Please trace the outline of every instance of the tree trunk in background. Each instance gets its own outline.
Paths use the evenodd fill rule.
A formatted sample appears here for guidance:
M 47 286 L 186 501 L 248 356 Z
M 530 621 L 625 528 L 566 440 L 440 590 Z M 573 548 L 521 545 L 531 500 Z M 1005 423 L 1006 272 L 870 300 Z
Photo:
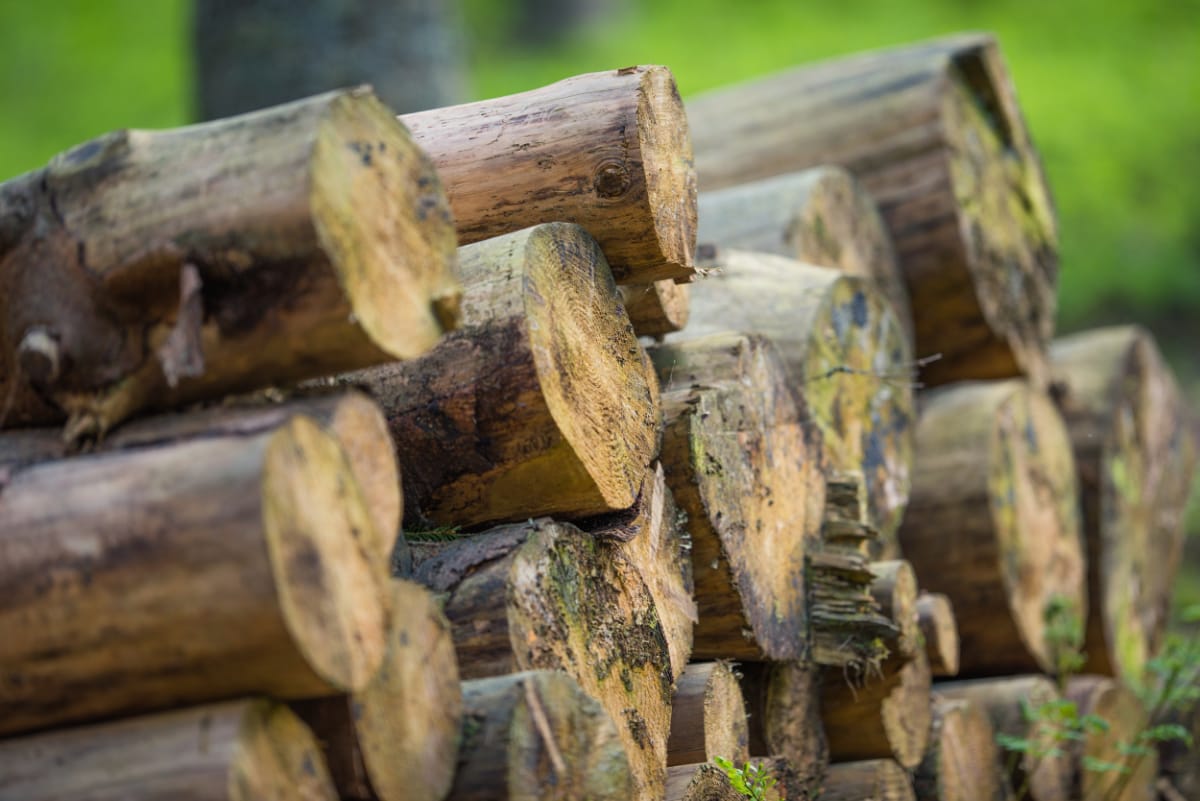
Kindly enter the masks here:
M 455 0 L 327 0 L 297 4 L 281 0 L 196 0 L 193 23 L 197 118 L 210 119 L 241 113 L 340 87 L 371 83 L 379 97 L 396 112 L 409 112 L 461 102 L 465 99 L 465 64 Z

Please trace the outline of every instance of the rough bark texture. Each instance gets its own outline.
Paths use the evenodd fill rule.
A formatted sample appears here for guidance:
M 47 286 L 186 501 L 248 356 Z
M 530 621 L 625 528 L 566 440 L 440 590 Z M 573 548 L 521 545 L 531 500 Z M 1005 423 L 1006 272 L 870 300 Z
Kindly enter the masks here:
M 797 69 L 697 97 L 688 104 L 701 187 L 706 191 L 824 164 L 842 164 L 874 195 L 891 233 L 913 305 L 918 357 L 942 356 L 921 372 L 924 383 L 937 384 L 968 378 L 985 379 L 1027 374 L 1039 382 L 1045 380 L 1045 350 L 1053 333 L 1057 271 L 1057 237 L 1055 217 L 1040 163 L 1028 134 L 996 42 L 989 36 L 969 33 L 893 50 L 857 55 Z
M 925 651 L 930 663 L 932 675 L 936 677 L 949 677 L 958 675 L 960 660 L 960 649 L 957 623 L 952 604 L 948 597 L 939 593 L 928 593 L 922 592 L 917 599 L 917 609 L 919 629 L 924 642 Z
M 632 506 L 660 441 L 658 383 L 622 308 L 605 261 L 595 242 L 578 226 L 555 222 L 460 249 L 460 274 L 465 285 L 461 326 L 423 358 L 358 372 L 338 380 L 362 386 L 381 403 L 398 448 L 408 523 L 469 526 L 546 514 L 580 517 Z
M 883 290 L 908 337 L 910 348 L 913 342 L 912 309 L 890 235 L 874 200 L 852 174 L 841 166 L 828 165 L 704 193 L 699 198 L 699 243 L 779 255 L 820 267 L 835 268 L 850 274 L 871 278 Z
M 730 335 L 655 347 L 651 357 L 668 391 L 664 393 L 665 430 L 662 459 L 669 487 L 688 518 L 699 621 L 695 630 L 694 654 L 697 658 L 798 659 L 807 653 L 805 552 L 818 532 L 825 486 L 814 432 L 805 427 L 778 357 L 764 339 Z
M 302 698 L 364 688 L 380 664 L 385 646 L 384 558 L 360 489 L 339 443 L 310 419 L 299 415 L 272 432 L 248 436 L 222 436 L 38 464 L 6 474 L 0 492 L 0 693 L 6 699 L 0 732 L 9 733 L 65 722 L 264 692 L 280 698 Z
M 746 708 L 735 666 L 725 662 L 691 663 L 677 680 L 672 702 L 670 735 L 667 746 L 667 765 L 671 766 L 707 762 L 719 756 L 740 765 L 750 757 Z
M 1078 676 L 1067 683 L 1066 697 L 1075 703 L 1080 716 L 1094 715 L 1108 723 L 1105 731 L 1089 731 L 1082 741 L 1071 743 L 1071 798 L 1087 801 L 1155 801 L 1154 783 L 1159 770 L 1157 755 L 1152 746 L 1150 755 L 1141 758 L 1124 756 L 1121 748 L 1137 744 L 1138 736 L 1149 726 L 1148 712 L 1135 693 L 1116 680 L 1099 676 Z M 1126 777 L 1115 771 L 1091 770 L 1085 763 L 1092 761 L 1125 766 L 1131 771 Z
M 634 777 L 634 798 L 652 800 L 663 793 L 673 677 L 667 646 L 651 592 L 616 543 L 600 541 L 571 525 L 542 521 L 496 528 L 482 534 L 445 542 L 411 542 L 416 560 L 414 578 L 445 597 L 445 612 L 451 623 L 462 676 L 476 678 L 532 669 L 561 669 L 573 676 L 585 692 L 599 700 L 615 722 Z
M 867 486 L 869 522 L 878 528 L 885 543 L 893 539 L 908 498 L 914 419 L 911 352 L 901 326 L 878 289 L 865 279 L 805 265 L 782 257 L 738 251 L 720 251 L 715 262 L 720 271 L 692 286 L 692 311 L 687 331 L 672 340 L 725 331 L 744 331 L 763 335 L 775 342 L 789 370 L 791 384 L 803 398 L 809 414 L 823 435 L 823 452 L 832 471 L 862 474 Z
M 235 701 L 0 741 L 0 801 L 179 801 L 280 801 L 297 798 L 306 801 L 337 801 L 337 795 L 311 731 L 284 706 L 265 701 Z
M 621 297 L 635 331 L 640 336 L 660 337 L 684 329 L 690 314 L 690 287 L 686 284 L 678 284 L 670 280 L 661 280 L 650 284 L 635 284 L 621 287 Z
M 917 801 L 1009 801 L 1010 788 L 1002 767 L 1001 754 L 991 722 L 983 708 L 969 701 L 954 701 L 934 695 L 930 744 L 925 757 L 913 774 L 913 783 Z
M 1115 327 L 1086 332 L 1056 341 L 1051 352 L 1058 404 L 1070 431 L 1082 501 L 1084 535 L 1087 548 L 1089 609 L 1085 642 L 1086 672 L 1140 680 L 1145 661 L 1154 656 L 1162 643 L 1175 575 L 1181 560 L 1184 530 L 1183 517 L 1196 459 L 1196 446 L 1184 403 L 1169 366 L 1164 363 L 1149 332 L 1136 327 Z
M 687 279 L 692 275 L 696 233 L 696 182 L 687 120 L 670 70 L 659 66 L 642 66 L 576 76 L 533 91 L 401 117 L 419 144 L 430 154 L 447 189 L 462 245 L 487 239 L 543 222 L 564 221 L 580 224 L 597 239 L 619 283 L 645 283 L 662 279 Z
M 1074 463 L 1066 428 L 1050 400 L 1021 381 L 962 384 L 927 395 L 918 424 L 913 492 L 900 533 L 901 547 L 923 588 L 949 596 L 958 618 L 962 675 L 1000 675 L 1033 670 L 1057 670 L 1058 647 L 1072 647 L 1061 638 L 1047 634 L 1081 626 L 1086 603 L 1085 571 Z
M 366 90 L 330 94 L 231 119 L 169 131 L 120 131 L 93 140 L 54 158 L 47 167 L 0 185 L 0 393 L 5 399 L 2 426 L 53 423 L 68 417 L 68 437 L 97 434 L 146 407 L 161 408 L 418 355 L 429 349 L 455 320 L 459 288 L 453 275 L 454 233 L 445 194 L 430 162 L 386 109 Z
M 899 764 L 889 758 L 837 764 L 830 766 L 820 797 L 824 801 L 915 801 L 913 786 L 908 774 Z
M 743 675 L 742 686 L 749 717 L 750 753 L 755 756 L 778 755 L 786 758 L 807 775 L 820 777 L 829 762 L 829 750 L 820 715 L 819 669 L 809 662 L 748 663 L 740 668 Z

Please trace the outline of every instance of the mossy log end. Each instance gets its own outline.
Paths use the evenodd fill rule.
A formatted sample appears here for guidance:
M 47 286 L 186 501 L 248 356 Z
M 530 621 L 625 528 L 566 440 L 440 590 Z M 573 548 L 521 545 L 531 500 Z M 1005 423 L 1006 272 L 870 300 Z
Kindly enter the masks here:
M 185 798 L 197 801 L 250 801 L 301 798 L 307 801 L 337 801 L 338 797 L 312 732 L 286 707 L 269 701 L 233 701 L 0 741 L 0 801 L 124 801 L 128 799 L 163 801 Z
M 1045 351 L 1053 334 L 1058 266 L 1056 217 L 1040 162 L 1028 133 L 997 44 L 991 35 L 963 34 L 890 50 L 854 55 L 785 72 L 700 95 L 688 103 L 700 185 L 704 192 L 825 164 L 841 164 L 854 174 L 875 198 L 890 231 L 913 305 L 918 357 L 942 356 L 922 371 L 922 381 L 931 385 L 966 379 L 992 379 L 1024 374 L 1045 382 Z
M 1151 335 L 1139 327 L 1114 327 L 1085 332 L 1057 340 L 1051 350 L 1056 399 L 1070 433 L 1081 492 L 1084 536 L 1087 549 L 1089 607 L 1085 642 L 1086 672 L 1139 681 L 1146 661 L 1156 654 L 1163 640 L 1174 580 L 1181 559 L 1184 532 L 1183 517 L 1196 461 L 1196 445 L 1182 396 Z
M 982 707 L 969 701 L 941 698 L 934 694 L 930 745 L 925 757 L 912 776 L 917 801 L 1010 801 L 1008 779 L 1002 769 L 1002 758 L 989 717 Z
M 696 181 L 687 119 L 670 69 L 659 66 L 642 66 L 576 76 L 531 91 L 468 104 L 405 115 L 401 118 L 433 160 L 449 195 L 461 244 L 477 242 L 537 224 L 556 221 L 574 222 L 587 229 L 597 240 L 620 283 L 646 283 L 661 279 L 686 279 L 692 275 L 696 235 Z
M 754 756 L 778 755 L 786 758 L 806 775 L 820 776 L 829 762 L 829 750 L 820 715 L 819 668 L 808 662 L 747 663 L 741 666 L 743 694 L 748 712 L 750 753 Z
M 951 677 L 959 674 L 960 648 L 957 623 L 952 604 L 948 597 L 942 594 L 921 592 L 917 600 L 918 626 L 934 677 Z
M 359 385 L 375 397 L 384 409 L 398 451 L 406 503 L 406 523 L 471 526 L 551 514 L 577 518 L 631 507 L 659 444 L 659 398 L 656 378 L 622 308 L 604 257 L 593 239 L 579 226 L 553 222 L 460 249 L 460 273 L 464 286 L 461 326 L 424 357 L 344 376 L 338 381 Z
M 916 801 L 912 782 L 907 772 L 892 759 L 879 759 L 835 764 L 830 766 L 819 797 L 824 801 Z
M 669 652 L 651 592 L 637 569 L 614 542 L 601 541 L 568 524 L 541 520 L 506 526 L 444 542 L 410 540 L 415 562 L 413 578 L 444 597 L 446 614 L 451 623 L 461 676 L 477 678 L 534 669 L 565 670 L 611 714 L 629 758 L 637 799 L 652 799 L 663 792 L 673 681 Z
M 690 322 L 687 331 L 669 338 L 672 342 L 725 331 L 743 331 L 765 336 L 775 344 L 788 368 L 791 386 L 802 398 L 808 413 L 822 435 L 825 458 L 831 471 L 861 474 L 867 486 L 868 522 L 878 529 L 884 543 L 892 540 L 908 499 L 915 416 L 913 393 L 911 351 L 899 322 L 881 292 L 866 279 L 806 265 L 783 257 L 732 250 L 720 252 L 715 263 L 720 271 L 692 285 Z
M 366 88 L 332 93 L 242 116 L 169 131 L 119 131 L 90 141 L 54 158 L 47 167 L 0 185 L 0 394 L 8 400 L 1 426 L 49 424 L 68 418 L 67 438 L 98 435 L 146 407 L 162 408 L 419 355 L 428 350 L 455 321 L 459 288 L 454 276 L 455 240 L 449 205 L 432 164 L 398 122 Z
M 1157 797 L 1154 784 L 1158 771 L 1158 755 L 1151 745 L 1151 753 L 1139 759 L 1125 757 L 1122 748 L 1138 744 L 1138 736 L 1149 726 L 1148 711 L 1134 692 L 1118 681 L 1103 676 L 1077 676 L 1068 681 L 1065 697 L 1075 703 L 1079 717 L 1094 716 L 1106 722 L 1107 730 L 1087 732 L 1082 740 L 1070 744 L 1071 774 L 1071 798 L 1083 801 L 1154 801 Z M 1088 768 L 1088 763 L 1103 763 L 1123 765 L 1131 771 L 1127 777 L 1114 770 L 1100 771 Z
M 218 436 L 36 464 L 6 474 L 0 492 L 0 690 L 6 702 L 0 733 L 262 692 L 280 698 L 304 698 L 362 689 L 377 671 L 384 653 L 386 563 L 370 513 L 339 442 L 311 419 L 298 414 L 274 430 L 251 436 Z
M 746 796 L 734 788 L 724 771 L 712 763 L 673 766 L 668 769 L 668 776 L 664 801 L 743 801 Z M 795 796 L 787 793 L 786 787 L 777 785 L 766 791 L 762 801 L 782 801 L 786 798 L 795 801 L 807 801 L 807 795 Z M 745 763 L 737 763 L 740 768 Z
M 724 662 L 695 662 L 690 664 L 677 680 L 671 708 L 671 726 L 667 749 L 667 765 L 672 766 L 711 761 L 716 757 L 726 758 L 739 765 L 749 758 L 749 737 L 746 708 L 735 665 Z
M 1049 398 L 1022 381 L 966 383 L 927 394 L 917 428 L 913 492 L 900 533 L 900 545 L 924 589 L 945 594 L 954 605 L 961 645 L 960 670 L 963 676 L 1003 675 L 1023 671 L 1057 670 L 1057 647 L 1070 647 L 1047 633 L 1081 625 L 1086 603 L 1085 569 L 1074 462 L 1067 429 Z

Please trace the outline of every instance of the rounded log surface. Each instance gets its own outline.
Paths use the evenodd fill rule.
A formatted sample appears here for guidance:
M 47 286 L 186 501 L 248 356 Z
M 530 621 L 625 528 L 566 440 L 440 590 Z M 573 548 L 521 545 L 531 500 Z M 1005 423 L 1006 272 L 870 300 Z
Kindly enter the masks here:
M 1008 801 L 1009 787 L 1001 766 L 1001 753 L 996 743 L 994 730 L 986 713 L 980 706 L 969 701 L 940 698 L 934 695 L 930 746 L 925 757 L 914 773 L 913 781 L 917 801 Z
M 677 681 L 671 708 L 671 726 L 667 749 L 667 766 L 682 765 L 711 761 L 718 756 L 740 764 L 749 758 L 747 712 L 734 666 L 724 662 L 690 663 Z
M 931 720 L 930 702 L 931 676 L 923 651 L 917 651 L 907 663 L 894 658 L 876 668 L 877 675 L 869 675 L 859 684 L 851 684 L 841 670 L 827 669 L 822 673 L 821 716 L 828 739 L 831 758 L 835 761 L 893 759 L 907 769 L 915 768 L 923 758 L 929 741 Z
M 661 337 L 666 334 L 682 330 L 686 325 L 690 315 L 690 289 L 688 284 L 678 284 L 669 280 L 663 280 L 648 284 L 639 284 L 620 287 L 622 300 L 637 336 Z
M 915 801 L 913 786 L 906 771 L 893 760 L 881 759 L 830 765 L 823 784 L 820 798 L 830 801 Z
M 1066 697 L 1075 703 L 1080 717 L 1093 715 L 1107 723 L 1107 729 L 1102 731 L 1088 731 L 1082 741 L 1072 743 L 1072 797 L 1085 801 L 1153 801 L 1156 797 L 1154 782 L 1158 772 L 1157 752 L 1151 746 L 1151 753 L 1140 758 L 1124 756 L 1123 749 L 1138 744 L 1139 735 L 1148 727 L 1148 712 L 1136 694 L 1118 681 L 1101 676 L 1078 676 L 1067 683 Z M 1088 762 L 1123 766 L 1128 772 L 1089 769 Z
M 935 677 L 948 677 L 957 675 L 959 670 L 960 650 L 957 624 L 951 601 L 944 594 L 921 592 L 917 600 L 918 624 L 932 672 Z

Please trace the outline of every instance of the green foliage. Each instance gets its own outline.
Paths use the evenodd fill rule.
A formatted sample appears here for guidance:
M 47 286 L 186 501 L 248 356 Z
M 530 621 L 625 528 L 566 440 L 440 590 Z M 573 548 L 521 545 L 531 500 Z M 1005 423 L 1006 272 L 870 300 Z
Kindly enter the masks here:
M 404 536 L 411 541 L 443 542 L 459 539 L 464 536 L 461 531 L 461 526 L 453 525 L 445 525 L 426 528 L 409 527 L 404 530 Z
M 738 768 L 731 760 L 718 756 L 713 758 L 713 762 L 724 771 L 734 789 L 751 801 L 765 801 L 767 791 L 771 789 L 777 782 L 765 768 L 747 761 L 742 768 Z

